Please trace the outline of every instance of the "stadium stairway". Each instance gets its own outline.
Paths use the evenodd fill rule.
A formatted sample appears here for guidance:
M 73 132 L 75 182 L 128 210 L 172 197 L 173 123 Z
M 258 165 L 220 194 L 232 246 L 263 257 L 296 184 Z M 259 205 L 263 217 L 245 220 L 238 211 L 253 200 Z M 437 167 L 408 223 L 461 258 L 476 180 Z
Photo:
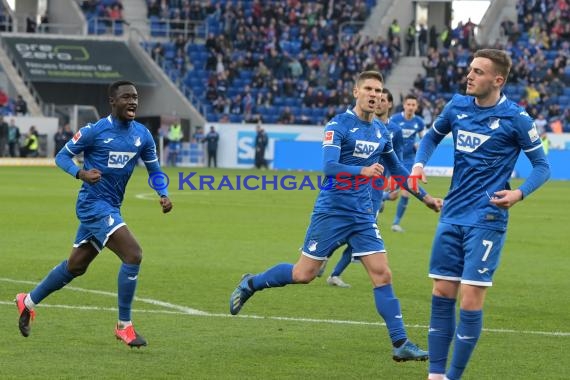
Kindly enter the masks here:
M 19 74 L 17 69 L 13 66 L 11 61 L 3 47 L 0 45 L 0 65 L 17 93 L 21 95 L 26 102 L 28 107 L 29 116 L 43 116 L 42 110 L 22 78 Z
M 125 20 L 130 26 L 132 28 L 134 28 L 141 32 L 144 37 L 148 39 L 150 35 L 150 30 L 148 21 L 147 16 L 147 5 L 145 0 L 122 0 L 123 8 L 123 16 Z
M 411 88 L 413 88 L 413 83 L 418 74 L 424 74 L 425 71 L 422 65 L 422 61 L 426 59 L 425 57 L 412 57 L 402 56 L 399 60 L 386 80 L 386 86 L 392 93 L 394 97 L 394 103 L 399 104 L 400 95 L 404 96 L 409 93 Z

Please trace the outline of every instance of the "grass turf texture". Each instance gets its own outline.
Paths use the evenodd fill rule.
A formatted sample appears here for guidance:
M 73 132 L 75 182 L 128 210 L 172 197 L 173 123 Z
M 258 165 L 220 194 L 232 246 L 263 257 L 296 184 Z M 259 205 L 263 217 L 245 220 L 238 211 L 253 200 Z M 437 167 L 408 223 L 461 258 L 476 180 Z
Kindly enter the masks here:
M 177 190 L 177 171 L 218 176 L 273 175 L 291 174 L 286 172 L 190 169 L 166 170 L 171 179 L 172 214 L 162 215 L 157 198 L 147 184 L 145 169 L 137 169 L 127 188 L 122 215 L 142 246 L 144 258 L 136 296 L 169 303 L 164 305 L 135 301 L 133 317 L 137 330 L 150 342 L 148 347 L 133 351 L 113 338 L 113 328 L 117 317 L 115 296 L 67 289 L 54 293 L 37 308 L 38 315 L 29 338 L 21 338 L 17 326 L 17 311 L 11 302 L 17 292 L 29 291 L 33 285 L 17 281 L 39 282 L 52 267 L 68 256 L 77 226 L 75 200 L 80 183 L 56 168 L 0 168 L 0 195 L 2 202 L 0 253 L 0 354 L 3 358 L 0 373 L 1 379 L 24 378 L 94 378 L 295 379 L 419 379 L 426 378 L 427 363 L 393 363 L 387 332 L 375 310 L 370 283 L 360 264 L 351 264 L 342 277 L 354 287 L 347 289 L 331 288 L 322 277 L 312 283 L 259 292 L 246 304 L 239 317 L 229 317 L 228 298 L 243 273 L 261 271 L 279 262 L 296 262 L 317 191 L 203 191 Z M 509 231 L 500 266 L 486 302 L 483 333 L 464 379 L 567 379 L 567 359 L 570 348 L 568 272 L 570 259 L 565 238 L 570 221 L 567 199 L 570 183 L 553 181 L 512 210 Z M 388 250 L 396 294 L 400 299 L 410 338 L 426 349 L 431 283 L 426 274 L 432 239 L 438 216 L 412 199 L 402 223 L 407 232 L 399 235 L 388 230 L 397 204 L 389 201 L 379 225 Z M 85 276 L 73 280 L 72 287 L 115 293 L 119 260 L 111 251 L 103 250 Z M 445 195 L 449 178 L 432 178 L 426 187 L 433 195 Z M 341 253 L 337 251 L 328 266 L 327 276 Z M 206 315 L 187 314 L 185 307 L 203 311 Z M 536 333 L 565 332 L 562 336 Z

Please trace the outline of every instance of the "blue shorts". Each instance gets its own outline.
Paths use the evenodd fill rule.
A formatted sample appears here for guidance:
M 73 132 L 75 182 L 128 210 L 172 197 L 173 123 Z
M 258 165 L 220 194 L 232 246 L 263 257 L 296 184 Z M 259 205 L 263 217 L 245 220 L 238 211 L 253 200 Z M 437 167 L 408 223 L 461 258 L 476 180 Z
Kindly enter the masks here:
M 117 210 L 113 210 L 103 216 L 86 221 L 81 221 L 79 225 L 73 247 L 78 247 L 89 242 L 100 252 L 106 244 L 108 239 L 117 229 L 126 224 Z
M 506 232 L 475 227 L 463 226 L 439 222 L 435 236 L 430 261 L 429 278 L 460 282 L 466 284 L 480 286 L 492 286 L 492 277 L 500 262 L 501 251 L 505 241 Z
M 307 231 L 302 249 L 302 254 L 316 260 L 327 260 L 337 248 L 344 244 L 348 244 L 352 249 L 352 253 L 353 257 L 386 252 L 383 241 L 380 235 L 374 216 L 364 217 L 355 217 L 351 215 L 335 215 L 320 213 L 313 213 L 310 224 Z

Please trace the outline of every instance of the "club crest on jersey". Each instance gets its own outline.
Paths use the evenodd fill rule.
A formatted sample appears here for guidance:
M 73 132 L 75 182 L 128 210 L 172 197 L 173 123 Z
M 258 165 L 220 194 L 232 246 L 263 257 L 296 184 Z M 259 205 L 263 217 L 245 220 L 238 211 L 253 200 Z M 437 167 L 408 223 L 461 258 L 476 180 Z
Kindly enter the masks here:
M 74 144 L 77 143 L 77 142 L 81 137 L 82 136 L 81 131 L 77 131 L 74 136 L 73 135 L 72 141 Z
M 364 141 L 360 140 L 356 140 L 354 149 L 353 156 L 363 158 L 369 158 L 374 152 L 378 147 L 380 144 L 377 142 Z
M 137 147 L 141 145 L 141 138 L 137 136 L 136 138 L 135 136 L 135 140 L 134 145 Z
M 324 145 L 328 145 L 333 143 L 334 135 L 334 131 L 326 131 L 325 134 L 323 142 Z
M 489 125 L 488 125 L 491 130 L 494 130 L 500 127 L 500 119 L 498 118 L 490 118 Z
M 110 168 L 124 168 L 126 165 L 136 154 L 135 152 L 109 152 L 108 165 L 106 165 Z
M 456 149 L 463 152 L 472 153 L 477 149 L 490 138 L 490 136 L 461 130 L 458 130 L 456 145 Z
M 310 240 L 308 243 L 308 249 L 310 252 L 314 252 L 317 248 L 318 242 L 314 240 Z
M 377 129 L 376 134 L 376 135 L 379 140 L 382 136 L 381 132 L 378 130 Z

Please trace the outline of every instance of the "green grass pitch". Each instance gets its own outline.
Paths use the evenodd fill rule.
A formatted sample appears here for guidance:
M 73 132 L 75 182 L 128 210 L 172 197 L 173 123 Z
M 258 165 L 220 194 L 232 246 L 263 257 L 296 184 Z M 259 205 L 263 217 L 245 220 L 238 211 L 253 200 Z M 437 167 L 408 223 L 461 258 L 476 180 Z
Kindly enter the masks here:
M 130 349 L 114 339 L 113 327 L 117 317 L 115 291 L 119 259 L 105 249 L 84 276 L 73 281 L 69 287 L 53 294 L 38 307 L 30 338 L 21 338 L 17 326 L 17 313 L 12 301 L 16 293 L 30 290 L 51 268 L 68 256 L 77 226 L 75 200 L 80 183 L 56 168 L 0 168 L 0 326 L 0 379 L 400 379 L 426 379 L 427 363 L 393 363 L 388 334 L 375 310 L 370 283 L 360 264 L 351 264 L 343 276 L 353 287 L 349 289 L 332 288 L 321 278 L 308 285 L 298 285 L 258 292 L 245 306 L 238 318 L 228 315 L 229 296 L 243 273 L 260 271 L 279 262 L 296 262 L 317 191 L 203 191 L 177 190 L 177 170 L 168 168 L 174 212 L 163 216 L 157 198 L 147 184 L 145 169 L 138 168 L 131 179 L 122 209 L 124 218 L 143 247 L 144 256 L 133 314 L 135 325 L 150 344 L 141 350 Z M 514 208 L 500 267 L 486 299 L 484 330 L 464 379 L 567 379 L 570 347 L 570 257 L 566 240 L 570 223 L 568 200 L 570 183 L 553 181 Z M 438 216 L 412 199 L 402 223 L 407 232 L 398 235 L 388 230 L 397 204 L 388 203 L 379 225 L 388 250 L 395 290 L 401 302 L 410 338 L 426 349 L 431 287 L 427 274 L 428 257 Z M 237 176 L 250 174 L 285 175 L 285 172 L 198 169 L 199 174 Z M 450 179 L 432 178 L 426 187 L 431 194 L 444 196 Z M 336 252 L 327 270 L 327 276 L 340 253 Z M 186 174 L 197 169 L 180 168 Z

